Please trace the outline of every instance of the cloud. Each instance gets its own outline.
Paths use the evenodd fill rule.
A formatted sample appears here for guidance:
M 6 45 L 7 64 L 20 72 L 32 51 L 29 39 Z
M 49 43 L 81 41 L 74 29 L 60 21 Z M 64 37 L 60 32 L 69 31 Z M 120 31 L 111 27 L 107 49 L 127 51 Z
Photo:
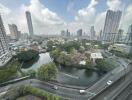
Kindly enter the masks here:
M 5 15 L 6 14 L 8 14 L 12 11 L 10 9 L 1 4 L 0 5 L 0 14 Z
M 130 5 L 125 9 L 122 20 L 121 27 L 122 28 L 125 30 L 126 33 L 128 31 L 128 27 L 132 24 L 132 4 Z
M 95 0 L 91 0 L 90 4 L 85 8 L 79 10 L 77 15 L 75 16 L 75 20 L 78 21 L 83 22 L 92 23 L 93 20 L 90 19 L 93 19 L 95 16 L 96 11 L 95 6 L 99 3 Z
M 74 0 L 70 0 L 67 6 L 67 12 L 68 12 L 74 15 L 75 13 L 74 4 Z
M 4 20 L 8 20 L 6 22 L 6 24 L 11 23 L 15 23 L 18 27 L 18 28 L 24 32 L 28 32 L 26 19 L 25 12 L 26 10 L 27 12 L 27 10 L 31 12 L 32 21 L 34 29 L 34 33 L 37 34 L 54 34 L 59 33 L 59 32 L 65 25 L 65 23 L 63 19 L 58 16 L 55 12 L 53 12 L 40 3 L 40 1 L 38 0 L 31 0 L 29 5 L 25 5 L 23 4 L 18 10 L 20 11 L 13 13 L 13 11 L 10 12 L 12 13 L 6 16 L 10 17 Z
M 120 0 L 107 0 L 107 3 L 108 9 L 113 10 L 119 10 L 121 8 L 121 4 L 122 4 Z
M 103 11 L 98 13 L 96 7 L 99 2 L 101 5 L 101 0 L 100 2 L 96 0 L 91 0 L 89 4 L 85 7 L 81 9 L 79 9 L 74 17 L 74 21 L 68 23 L 66 22 L 59 16 L 54 12 L 49 9 L 42 4 L 41 4 L 40 0 L 30 0 L 30 2 L 28 5 L 22 4 L 17 10 L 17 12 L 12 11 L 11 9 L 1 4 L 0 5 L 0 11 L 2 14 L 2 16 L 5 27 L 7 31 L 8 34 L 9 32 L 8 24 L 12 24 L 13 23 L 17 25 L 19 30 L 20 30 L 23 32 L 28 32 L 28 29 L 26 20 L 25 11 L 28 10 L 31 12 L 32 20 L 33 25 L 35 34 L 53 34 L 60 33 L 61 30 L 66 29 L 68 28 L 72 33 L 77 31 L 80 27 L 81 28 L 88 34 L 90 29 L 90 26 L 94 25 L 95 27 L 96 32 L 99 32 L 102 28 L 103 30 L 106 14 L 106 13 L 108 9 L 115 10 L 121 9 L 123 3 L 119 0 L 107 0 L 106 3 L 106 9 Z M 131 18 L 132 12 L 132 5 L 129 5 L 124 11 L 122 20 L 121 21 L 121 28 L 127 30 L 129 25 L 132 24 L 132 16 Z M 68 5 L 67 7 L 67 11 L 68 11 L 75 14 L 74 9 L 74 4 L 73 0 L 71 0 Z
M 103 30 L 104 24 L 105 23 L 106 11 L 102 12 L 98 14 L 97 15 L 95 19 L 94 26 L 95 24 L 95 30 L 99 32 L 101 30 Z

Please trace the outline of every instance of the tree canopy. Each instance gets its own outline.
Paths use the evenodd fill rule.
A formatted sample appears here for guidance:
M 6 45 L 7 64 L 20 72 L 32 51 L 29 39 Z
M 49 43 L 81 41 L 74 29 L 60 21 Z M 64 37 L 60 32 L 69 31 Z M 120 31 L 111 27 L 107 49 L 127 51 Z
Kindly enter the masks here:
M 38 74 L 37 72 L 38 78 L 40 78 L 42 80 L 50 80 L 56 78 L 57 72 L 58 71 L 56 65 L 54 63 L 50 62 L 50 63 L 42 65 L 38 70 Z

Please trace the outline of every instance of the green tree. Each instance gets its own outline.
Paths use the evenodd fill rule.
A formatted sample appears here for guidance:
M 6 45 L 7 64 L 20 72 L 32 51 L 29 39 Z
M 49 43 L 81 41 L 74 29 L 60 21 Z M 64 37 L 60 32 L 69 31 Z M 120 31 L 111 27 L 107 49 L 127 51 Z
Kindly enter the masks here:
M 38 77 L 39 78 L 43 80 L 50 80 L 56 78 L 57 72 L 58 71 L 56 65 L 54 63 L 50 62 L 51 63 L 45 64 L 43 65 L 39 68 L 37 73 Z
M 36 71 L 32 69 L 31 70 L 27 70 L 29 71 L 26 73 L 32 77 L 36 77 Z
M 86 62 L 86 66 L 88 69 L 92 69 L 93 67 L 92 61 L 88 60 Z
M 60 52 L 62 52 L 58 49 L 54 49 L 56 50 L 51 51 L 50 56 L 51 54 L 51 58 L 52 56 L 56 62 L 56 59 L 60 56 Z
M 23 51 L 17 54 L 17 56 L 16 56 L 20 62 L 26 62 L 31 60 L 37 57 L 38 55 L 39 57 L 39 52 L 33 50 L 29 50 L 27 51 Z
M 100 71 L 107 72 L 113 69 L 112 68 L 112 67 L 110 63 L 104 59 L 96 59 L 96 63 L 97 65 L 96 66 Z

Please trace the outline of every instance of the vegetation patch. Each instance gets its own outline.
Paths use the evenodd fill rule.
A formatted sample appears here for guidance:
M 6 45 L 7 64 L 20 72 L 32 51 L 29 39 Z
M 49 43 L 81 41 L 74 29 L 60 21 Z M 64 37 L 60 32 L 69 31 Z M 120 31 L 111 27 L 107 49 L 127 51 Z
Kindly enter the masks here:
M 15 77 L 19 68 L 17 67 L 20 65 L 18 61 L 16 60 L 11 62 L 5 66 L 4 65 L 2 69 L 0 69 L 0 83 L 7 81 L 12 78 L 13 78 L 13 75 Z
M 32 95 L 35 96 L 39 98 L 41 98 L 41 100 L 62 100 L 60 97 L 55 95 L 42 90 L 31 86 L 29 85 L 23 85 L 12 89 L 6 93 L 3 97 L 5 99 L 14 100 L 18 100 L 16 99 L 21 100 L 20 96 L 21 97 L 28 95 Z
M 38 78 L 42 80 L 51 80 L 55 78 L 56 78 L 57 73 L 58 71 L 56 65 L 52 62 L 50 62 L 50 63 L 42 65 L 38 70 L 37 75 Z

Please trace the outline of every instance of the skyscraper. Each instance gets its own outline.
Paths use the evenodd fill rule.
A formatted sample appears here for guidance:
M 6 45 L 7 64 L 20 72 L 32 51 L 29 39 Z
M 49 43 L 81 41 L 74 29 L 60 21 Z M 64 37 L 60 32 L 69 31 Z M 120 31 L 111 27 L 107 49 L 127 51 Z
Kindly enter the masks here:
M 132 46 L 132 25 L 130 25 L 128 29 L 128 30 L 125 41 L 126 43 L 127 44 L 131 46 Z
M 116 37 L 116 42 L 118 43 L 122 42 L 123 32 L 125 32 L 121 29 L 119 29 Z
M 70 37 L 70 33 L 67 28 L 66 35 L 68 37 Z
M 77 31 L 77 35 L 78 37 L 82 36 L 82 29 L 80 29 Z
M 109 42 L 113 42 L 115 39 L 116 33 L 118 32 L 118 28 L 119 26 L 122 13 L 121 11 L 116 11 L 108 10 L 106 16 L 104 27 L 103 32 L 103 38 L 102 36 L 103 41 Z
M 2 66 L 6 63 L 11 59 L 11 53 L 9 51 L 9 47 L 7 41 L 5 29 L 2 21 L 1 14 L 0 16 L 0 66 Z
M 91 26 L 90 33 L 91 40 L 94 40 L 95 38 L 95 33 L 94 26 Z
M 65 32 L 66 33 L 63 29 L 61 32 L 61 36 L 65 36 Z
M 29 32 L 30 36 L 33 36 L 34 35 L 32 22 L 31 15 L 29 11 L 26 11 L 26 15 L 28 27 Z
M 132 25 L 130 25 L 128 29 L 128 30 L 125 41 L 128 46 L 129 44 L 130 48 L 131 46 L 129 54 L 132 55 Z
M 19 32 L 17 26 L 14 24 L 10 24 L 8 25 L 9 27 L 10 32 L 11 36 L 11 39 L 18 40 L 19 38 Z

